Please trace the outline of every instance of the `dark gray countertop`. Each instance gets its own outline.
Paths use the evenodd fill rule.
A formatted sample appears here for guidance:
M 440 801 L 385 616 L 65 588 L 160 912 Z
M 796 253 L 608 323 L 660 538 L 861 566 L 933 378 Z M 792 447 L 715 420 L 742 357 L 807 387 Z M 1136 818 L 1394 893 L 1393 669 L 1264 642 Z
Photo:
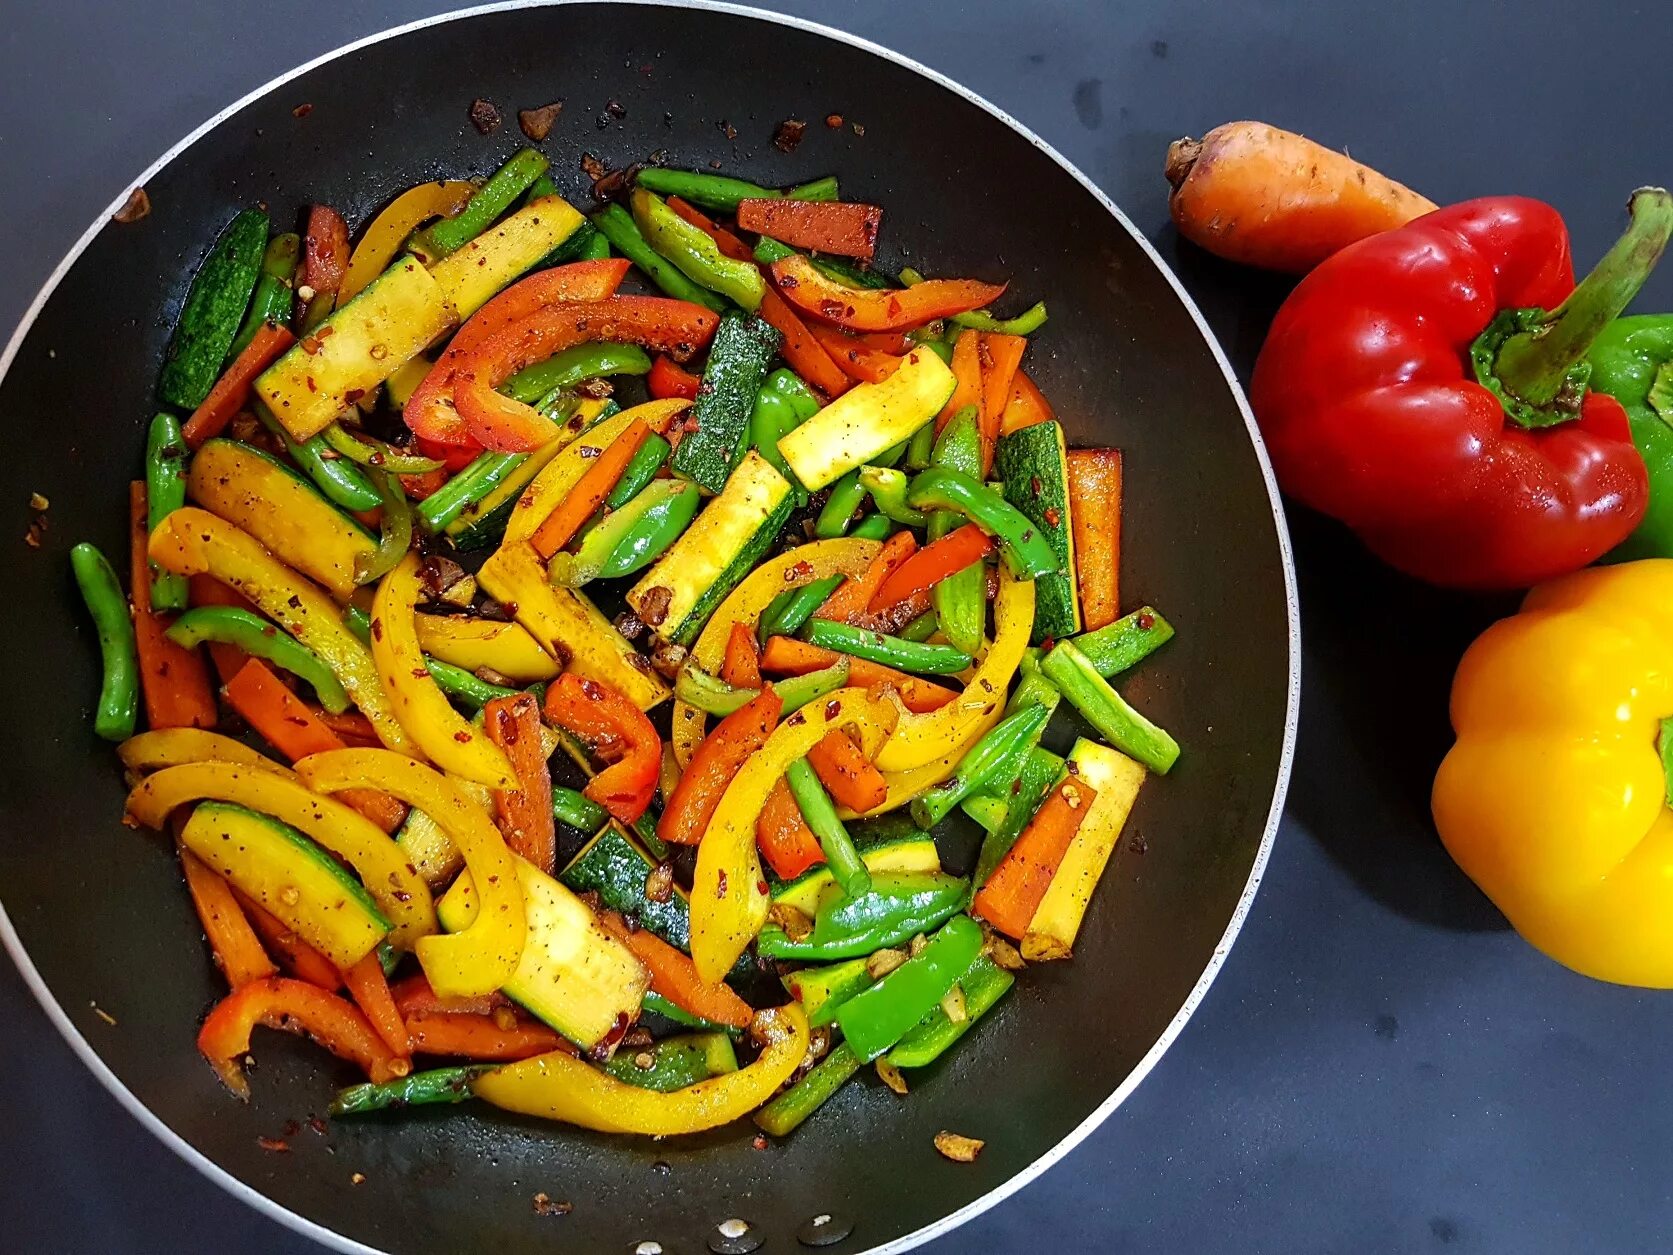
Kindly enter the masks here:
M 1145 1252 L 1632 1252 L 1673 1245 L 1673 1091 L 1665 1081 L 1673 1030 L 1667 998 L 1585 982 L 1529 951 L 1444 856 L 1427 821 L 1428 779 L 1446 743 L 1445 696 L 1456 655 L 1497 606 L 1429 593 L 1369 567 L 1332 527 L 1296 520 L 1306 650 L 1300 746 L 1287 817 L 1253 913 L 1218 981 L 1177 1044 L 1123 1108 L 1040 1182 L 931 1249 L 1025 1253 L 1041 1246 Z M 1366 5 L 1175 0 L 846 4 L 778 4 L 888 44 L 962 81 L 1033 127 L 1104 187 L 1175 264 L 1245 374 L 1281 287 L 1182 249 L 1168 227 L 1160 162 L 1167 140 L 1235 117 L 1258 116 L 1348 148 L 1441 200 L 1512 190 L 1552 200 L 1570 219 L 1583 266 L 1614 237 L 1630 187 L 1673 179 L 1673 139 L 1658 101 L 1673 44 L 1667 24 L 1627 1 Z M 0 330 L 6 331 L 89 219 L 166 145 L 227 103 L 276 74 L 339 43 L 445 7 L 425 0 L 304 1 L 265 10 L 204 0 L 13 0 L 0 40 Z M 2 1247 L 14 1252 L 297 1252 L 307 1245 L 205 1182 L 124 1114 L 59 1040 L 9 964 L 0 962 L 0 1073 L 10 1078 L 0 1134 Z M 1645 308 L 1673 304 L 1673 266 L 1651 285 Z

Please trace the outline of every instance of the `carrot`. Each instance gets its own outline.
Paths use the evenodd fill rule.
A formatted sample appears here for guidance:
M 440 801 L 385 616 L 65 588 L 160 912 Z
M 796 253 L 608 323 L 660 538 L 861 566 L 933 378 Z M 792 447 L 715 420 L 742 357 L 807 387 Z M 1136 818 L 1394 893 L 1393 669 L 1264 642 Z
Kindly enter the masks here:
M 1001 415 L 1000 430 L 1002 435 L 1041 422 L 1054 419 L 1054 413 L 1050 405 L 1025 371 L 1019 369 L 1016 374 L 1008 401 Z
M 597 457 L 573 488 L 547 517 L 530 540 L 534 548 L 543 558 L 550 558 L 566 545 L 609 494 L 631 459 L 651 433 L 650 427 L 641 420 L 635 420 Z
M 980 333 L 967 329 L 961 331 L 954 343 L 951 364 L 956 383 L 954 391 L 937 416 L 936 422 L 938 435 L 954 414 L 970 404 L 980 408 L 983 400 L 980 359 L 978 349 Z
M 376 747 L 382 744 L 371 722 L 361 712 L 350 710 L 337 715 L 309 702 L 308 709 L 319 721 L 352 747 L 359 745 Z
M 757 689 L 763 687 L 759 661 L 759 648 L 754 631 L 746 624 L 737 621 L 730 629 L 720 674 L 720 678 L 734 687 Z
M 191 606 L 230 606 L 251 610 L 255 609 L 239 593 L 206 574 L 188 576 L 188 599 Z M 207 648 L 216 672 L 223 684 L 238 674 L 249 659 L 249 655 L 234 645 L 221 642 L 209 642 Z
M 862 382 L 880 382 L 893 374 L 901 364 L 901 358 L 871 348 L 855 337 L 833 327 L 810 325 L 809 331 L 843 372 L 852 379 Z
M 539 703 L 530 693 L 520 693 L 514 696 L 493 698 L 484 707 L 484 728 L 490 741 L 504 751 L 516 777 L 518 788 L 493 790 L 496 819 L 509 847 L 548 875 L 556 874 L 556 837 L 550 774 L 542 743 Z
M 443 1012 L 409 1016 L 405 1023 L 415 1053 L 455 1057 L 494 1062 L 511 1062 L 554 1051 L 573 1055 L 578 1053 L 574 1046 L 551 1029 L 526 1017 L 509 1015 L 502 1011 L 500 1016 Z
M 288 328 L 272 323 L 263 323 L 249 343 L 226 369 L 206 397 L 183 426 L 182 433 L 189 448 L 195 451 L 207 440 L 220 434 L 238 411 L 246 404 L 253 380 L 295 342 L 295 337 Z
M 774 288 L 768 287 L 757 314 L 780 332 L 783 338 L 779 353 L 796 373 L 830 400 L 846 392 L 854 383 L 841 369 L 837 363 L 813 336 L 808 326 Z
M 1119 580 L 1122 486 L 1122 455 L 1117 449 L 1077 449 L 1067 454 L 1071 522 L 1075 555 L 1075 576 L 1085 630 L 1094 630 L 1115 621 L 1120 615 Z
M 1397 227 L 1437 208 L 1435 203 L 1353 159 L 1298 135 L 1260 122 L 1238 120 L 1215 128 L 1199 140 L 1184 137 L 1169 146 L 1165 167 L 1172 219 L 1183 236 L 1217 256 L 1239 263 L 1298 273 L 1307 271 L 1333 253 L 1358 240 Z
M 753 1009 L 725 984 L 705 982 L 699 977 L 693 960 L 685 953 L 644 929 L 629 929 L 619 913 L 607 910 L 599 913 L 600 923 L 639 959 L 650 973 L 652 989 L 689 1013 L 719 1023 L 741 1028 L 750 1025 L 754 1015 Z
M 869 262 L 874 254 L 883 209 L 875 205 L 840 201 L 814 202 L 786 199 L 751 198 L 740 201 L 736 210 L 736 220 L 740 229 L 771 236 L 795 248 L 846 256 Z
M 401 1058 L 410 1058 L 413 1046 L 404 1021 L 392 995 L 377 952 L 376 948 L 343 973 L 344 983 L 356 1003 L 392 1053 Z
M 1002 429 L 1002 415 L 1009 401 L 1022 356 L 1027 346 L 1027 337 L 980 332 L 978 344 L 978 359 L 981 376 L 982 398 L 979 424 L 983 439 L 984 475 L 991 466 L 994 449 Z
M 750 756 L 762 747 L 776 727 L 783 702 L 774 690 L 765 687 L 760 694 L 721 721 L 698 746 L 669 799 L 656 829 L 660 839 L 669 844 L 695 845 L 700 842 L 728 786 Z
M 392 997 L 403 1018 L 408 1019 L 435 1013 L 450 1013 L 480 1015 L 489 1015 L 498 1008 L 511 1005 L 509 999 L 503 994 L 496 992 L 476 997 L 442 997 L 436 994 L 424 974 L 420 971 L 395 983 L 391 988 Z
M 757 820 L 756 837 L 758 847 L 775 875 L 784 880 L 791 880 L 824 860 L 824 854 L 785 781 L 781 779 L 774 786 Z
M 253 930 L 259 935 L 268 950 L 277 956 L 282 966 L 297 978 L 333 993 L 342 985 L 342 975 L 333 964 L 281 921 L 241 892 L 234 892 Z
M 151 574 L 146 551 L 149 537 L 146 486 L 141 480 L 130 483 L 131 604 L 148 726 L 153 730 L 177 727 L 216 728 L 218 710 L 203 659 L 196 649 L 186 649 L 165 636 L 172 618 L 151 609 Z
M 974 898 L 971 910 L 1008 936 L 1020 940 L 1057 871 L 1081 823 L 1096 797 L 1096 791 L 1080 780 L 1069 776 L 1051 793 Z
M 858 745 L 841 728 L 826 734 L 808 753 L 807 760 L 835 802 L 861 815 L 882 805 L 888 794 L 887 783 L 881 773 L 865 756 Z
M 921 548 L 897 566 L 873 595 L 868 605 L 869 612 L 877 613 L 919 594 L 925 594 L 937 583 L 980 560 L 993 549 L 993 541 L 974 524 L 965 524 Z
M 647 386 L 651 396 L 657 399 L 674 398 L 695 399 L 701 380 L 698 376 L 684 369 L 665 355 L 657 355 L 647 378 Z
M 345 741 L 316 718 L 306 704 L 284 686 L 262 660 L 252 658 L 223 688 L 228 701 L 261 736 L 292 762 L 314 753 L 345 748 Z M 405 818 L 406 807 L 388 795 L 372 789 L 359 788 L 342 791 L 339 797 L 386 832 L 394 832 Z
M 201 923 L 215 963 L 234 990 L 253 981 L 278 975 L 278 969 L 262 946 L 230 885 L 184 848 L 177 849 L 188 889 Z
M 761 663 L 764 672 L 785 675 L 799 675 L 830 666 L 847 656 L 851 685 L 866 688 L 887 684 L 895 688 L 907 710 L 916 713 L 925 713 L 939 709 L 958 695 L 954 690 L 868 660 L 842 655 L 791 637 L 773 636 L 766 642 Z
M 910 531 L 901 531 L 890 536 L 862 574 L 847 577 L 815 613 L 815 617 L 836 621 L 851 622 L 866 613 L 873 598 L 897 567 L 912 557 L 918 547 Z

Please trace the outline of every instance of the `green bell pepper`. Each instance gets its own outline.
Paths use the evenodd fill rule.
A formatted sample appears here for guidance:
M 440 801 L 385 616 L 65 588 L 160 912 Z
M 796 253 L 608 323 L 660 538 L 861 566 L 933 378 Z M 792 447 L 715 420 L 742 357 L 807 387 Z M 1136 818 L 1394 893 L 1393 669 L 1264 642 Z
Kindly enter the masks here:
M 262 658 L 294 674 L 312 686 L 322 706 L 331 713 L 340 714 L 348 709 L 349 699 L 343 686 L 323 660 L 294 637 L 269 621 L 242 607 L 218 606 L 199 606 L 183 612 L 166 631 L 169 639 L 184 648 L 191 649 L 206 642 L 231 644 L 251 655 Z
M 984 953 L 978 955 L 957 982 L 964 999 L 966 1019 L 956 1022 L 950 1019 L 943 1006 L 938 1005 L 891 1049 L 887 1057 L 889 1062 L 902 1069 L 927 1066 L 958 1041 L 1014 984 L 1015 979 L 1012 973 L 1001 968 Z
M 982 646 L 986 617 L 985 570 L 974 564 L 939 581 L 930 594 L 948 643 L 974 655 Z M 981 472 L 981 439 L 975 405 L 963 406 L 950 419 L 934 442 L 928 465 L 946 467 L 977 478 Z M 947 535 L 963 522 L 962 516 L 952 511 L 936 511 L 928 517 L 927 538 L 932 542 Z
M 623 507 L 610 513 L 584 534 L 575 553 L 559 551 L 549 562 L 549 576 L 553 584 L 577 588 L 597 578 L 620 578 L 654 561 L 683 533 L 698 511 L 701 493 L 695 484 L 671 478 L 653 481 Z
M 1618 399 L 1627 413 L 1633 441 L 1644 459 L 1649 479 L 1649 500 L 1645 515 L 1633 533 L 1609 555 L 1610 560 L 1629 560 L 1651 557 L 1673 557 L 1673 314 L 1622 317 L 1609 324 L 1593 343 L 1586 359 L 1591 363 L 1590 387 Z
M 877 984 L 853 997 L 838 1010 L 835 1021 L 848 1044 L 863 1063 L 871 1061 L 894 1046 L 938 1005 L 980 954 L 983 944 L 981 928 L 968 916 L 960 914 L 949 920 L 917 955 L 883 977 Z
M 728 298 L 750 313 L 759 308 L 767 286 L 760 269 L 750 262 L 725 256 L 714 239 L 705 231 L 681 218 L 662 199 L 646 188 L 640 186 L 631 193 L 630 202 L 634 223 L 651 248 L 696 283 Z
M 810 936 L 795 942 L 777 925 L 768 923 L 757 939 L 758 954 L 767 958 L 822 962 L 865 956 L 885 947 L 897 945 L 938 925 L 962 908 L 969 888 L 965 880 L 939 873 L 874 872 L 871 891 L 858 898 L 835 896 L 821 905 Z

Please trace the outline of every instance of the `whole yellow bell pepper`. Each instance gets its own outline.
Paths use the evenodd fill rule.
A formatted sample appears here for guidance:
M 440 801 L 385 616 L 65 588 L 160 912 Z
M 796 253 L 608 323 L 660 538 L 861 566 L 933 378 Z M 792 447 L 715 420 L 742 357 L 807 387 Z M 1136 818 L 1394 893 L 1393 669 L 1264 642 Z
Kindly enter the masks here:
M 1450 708 L 1457 740 L 1437 773 L 1432 798 L 1435 822 L 1448 851 L 1529 942 L 1564 965 L 1597 979 L 1656 988 L 1673 987 L 1673 814 L 1667 803 L 1669 778 L 1657 745 L 1673 712 L 1673 560 L 1648 560 L 1576 573 L 1532 590 L 1519 613 L 1490 627 L 1465 653 L 1454 682 Z

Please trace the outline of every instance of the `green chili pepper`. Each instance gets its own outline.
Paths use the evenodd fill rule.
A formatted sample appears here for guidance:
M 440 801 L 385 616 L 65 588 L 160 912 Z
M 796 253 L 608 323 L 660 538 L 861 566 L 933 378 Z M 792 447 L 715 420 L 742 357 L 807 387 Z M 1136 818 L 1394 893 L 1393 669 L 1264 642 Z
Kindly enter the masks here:
M 397 478 L 384 470 L 369 469 L 367 473 L 378 492 L 382 507 L 379 544 L 371 556 L 356 555 L 354 576 L 357 585 L 366 585 L 379 580 L 399 563 L 411 547 L 413 532 L 413 511 Z
M 914 477 L 907 496 L 907 504 L 921 509 L 948 510 L 962 515 L 999 540 L 1002 557 L 1015 577 L 1028 579 L 1059 570 L 1058 560 L 1050 544 L 1029 519 L 994 491 L 969 474 L 943 466 L 933 466 Z
M 525 453 L 484 452 L 451 478 L 438 490 L 418 503 L 414 510 L 417 520 L 427 533 L 435 534 L 444 530 L 506 479 L 529 455 Z
M 629 503 L 607 515 L 583 535 L 575 553 L 561 551 L 553 556 L 548 567 L 550 581 L 557 586 L 579 587 L 597 578 L 620 578 L 647 565 L 661 555 L 689 525 L 700 504 L 700 489 L 686 481 L 671 478 L 653 481 Z
M 927 790 L 910 803 L 910 812 L 914 821 L 922 828 L 931 828 L 949 813 L 967 795 L 988 787 L 997 780 L 1008 782 L 1015 777 L 1023 755 L 1037 743 L 1052 713 L 1046 707 L 1031 705 L 1004 718 L 986 733 L 967 751 L 950 777 Z
M 806 505 L 809 495 L 778 450 L 778 441 L 818 410 L 819 403 L 805 383 L 789 369 L 781 368 L 771 373 L 758 391 L 749 426 L 749 441 L 792 485 L 798 506 Z
M 629 461 L 616 485 L 606 497 L 604 504 L 610 510 L 620 509 L 651 483 L 671 453 L 672 446 L 664 437 L 652 432 Z
M 688 1012 L 654 991 L 646 991 L 641 1004 L 644 1011 L 653 1013 L 675 1024 L 707 1032 L 720 1033 L 732 1039 L 742 1035 L 742 1029 L 712 1021 Z
M 961 327 L 987 333 L 1014 335 L 1027 335 L 1039 329 L 1047 320 L 1046 306 L 1042 300 L 1015 317 L 1003 320 L 995 318 L 989 311 L 979 310 L 953 315 L 950 321 Z M 924 275 L 909 267 L 902 267 L 899 277 L 903 285 L 910 287 L 924 281 Z
M 871 887 L 870 873 L 837 815 L 835 807 L 806 759 L 797 759 L 786 768 L 785 779 L 809 828 L 818 840 L 831 871 L 845 895 L 855 899 L 869 892 Z
M 609 819 L 608 812 L 600 805 L 587 798 L 579 791 L 555 784 L 552 788 L 553 813 L 556 820 L 589 836 L 599 831 Z
M 867 465 L 859 468 L 859 481 L 871 496 L 878 511 L 894 522 L 908 527 L 923 527 L 927 522 L 927 516 L 921 511 L 912 508 L 906 504 L 906 494 L 910 478 L 898 469 Z
M 1082 652 L 1071 641 L 1061 641 L 1041 662 L 1041 670 L 1111 746 L 1129 755 L 1159 774 L 1166 774 L 1179 756 L 1179 747 L 1172 737 L 1136 711 L 1104 680 Z
M 980 954 L 984 941 L 980 927 L 966 915 L 955 915 L 931 938 L 923 951 L 883 977 L 877 984 L 853 997 L 838 1010 L 835 1021 L 862 1062 L 870 1062 L 899 1041 L 935 1008 Z
M 897 525 L 881 513 L 868 516 L 849 530 L 848 534 L 851 538 L 878 541 L 886 540 L 896 529 Z
M 146 454 L 146 471 L 149 532 L 154 532 L 173 511 L 186 504 L 186 469 L 189 453 L 178 419 L 168 413 L 159 413 L 154 417 L 149 430 Z M 172 611 L 183 609 L 187 603 L 187 581 L 184 577 L 149 563 L 153 610 Z
M 801 629 L 843 581 L 845 577 L 837 573 L 781 592 L 769 603 L 763 612 L 758 626 L 759 636 L 763 643 L 772 635 L 792 635 Z
M 191 649 L 205 642 L 227 643 L 293 673 L 313 687 L 322 706 L 332 713 L 343 713 L 350 705 L 346 690 L 322 658 L 276 625 L 246 609 L 226 606 L 203 606 L 187 610 L 179 616 L 167 631 L 168 638 L 185 648 Z
M 366 437 L 358 437 L 347 430 L 337 421 L 326 426 L 319 434 L 327 446 L 341 456 L 360 465 L 379 469 L 395 475 L 422 475 L 442 468 L 443 462 L 437 459 L 406 453 L 389 444 Z
M 708 1032 L 668 1037 L 641 1051 L 626 1049 L 617 1052 L 605 1066 L 606 1072 L 624 1083 L 659 1092 L 671 1092 L 737 1070 L 738 1062 L 731 1038 L 724 1033 Z M 650 1056 L 645 1067 L 638 1066 L 646 1055 Z
M 502 393 L 526 403 L 533 404 L 568 389 L 588 378 L 647 374 L 651 367 L 650 358 L 640 346 L 618 343 L 600 342 L 576 345 L 513 375 L 501 388 Z
M 95 625 L 102 653 L 103 677 L 94 723 L 96 734 L 106 740 L 121 741 L 132 735 L 136 726 L 139 700 L 139 667 L 134 630 L 129 605 L 116 574 L 101 552 L 94 546 L 83 541 L 71 550 L 71 564 L 78 587 Z
M 341 1089 L 328 1110 L 332 1117 L 354 1116 L 387 1109 L 421 1105 L 456 1104 L 472 1098 L 470 1083 L 475 1077 L 492 1070 L 495 1065 L 465 1065 L 417 1072 L 383 1083 L 363 1083 Z
M 986 618 L 986 572 L 974 564 L 936 583 L 930 596 L 940 618 L 943 634 L 949 643 L 974 655 L 983 643 Z M 950 468 L 975 478 L 981 474 L 982 444 L 975 405 L 962 407 L 948 421 L 933 446 L 929 465 Z M 963 522 L 962 516 L 951 511 L 936 511 L 929 516 L 927 538 L 932 542 L 948 534 Z
M 1099 674 L 1107 679 L 1136 665 L 1173 637 L 1175 629 L 1153 607 L 1145 606 L 1103 627 L 1074 638 L 1075 644 Z
M 290 323 L 294 308 L 294 295 L 291 285 L 300 249 L 300 237 L 294 233 L 285 233 L 271 238 L 265 249 L 260 274 L 243 322 L 228 352 L 227 361 L 236 358 L 249 344 L 265 322 L 285 326 Z
M 638 171 L 634 179 L 639 186 L 664 196 L 676 196 L 696 206 L 722 213 L 733 213 L 741 200 L 784 198 L 809 201 L 829 201 L 838 199 L 838 183 L 833 175 L 787 189 L 772 189 L 745 180 L 704 172 L 692 172 L 656 167 L 648 167 Z
M 616 252 L 627 258 L 650 278 L 654 284 L 669 296 L 704 306 L 718 313 L 724 313 L 730 306 L 724 298 L 691 281 L 683 272 L 660 256 L 645 239 L 628 210 L 619 204 L 612 204 L 592 216 L 592 225 L 605 236 Z
M 509 160 L 476 191 L 463 209 L 453 217 L 440 220 L 414 234 L 408 241 L 408 247 L 429 264 L 453 253 L 487 230 L 549 167 L 549 160 L 535 149 L 522 149 Z
M 839 1043 L 813 1068 L 800 1080 L 757 1111 L 752 1118 L 759 1128 L 771 1136 L 785 1137 L 804 1121 L 858 1071 L 862 1061 L 846 1043 Z
M 949 1018 L 943 1006 L 938 1005 L 891 1049 L 887 1057 L 889 1062 L 900 1068 L 922 1067 L 932 1063 L 969 1031 L 978 1019 L 993 1007 L 1015 982 L 1014 975 L 996 964 L 983 952 L 958 979 L 957 985 L 963 995 L 965 1018 L 956 1022 Z
M 840 894 L 821 904 L 811 936 L 795 942 L 776 924 L 767 924 L 757 939 L 757 952 L 764 958 L 825 962 L 868 955 L 880 948 L 897 945 L 939 924 L 962 908 L 970 890 L 965 880 L 938 873 L 875 872 L 872 876 L 872 891 L 856 899 Z
M 365 471 L 355 463 L 336 457 L 318 434 L 300 444 L 294 441 L 263 404 L 257 403 L 251 407 L 259 421 L 271 432 L 280 438 L 291 457 L 329 500 L 349 512 L 364 512 L 380 507 L 384 501 Z
M 919 428 L 908 442 L 908 448 L 904 458 L 904 465 L 911 470 L 921 470 L 931 465 L 936 434 L 935 424 L 933 420 Z
M 939 630 L 939 619 L 935 610 L 931 609 L 918 616 L 901 629 L 897 634 L 900 639 L 911 642 L 926 642 Z
M 785 988 L 802 1005 L 812 1027 L 818 1027 L 831 1022 L 842 1004 L 874 983 L 866 958 L 854 958 L 840 963 L 804 968 L 782 978 Z
M 517 696 L 520 690 L 494 685 L 482 680 L 469 671 L 426 655 L 425 664 L 431 676 L 446 695 L 477 710 L 496 698 Z
M 1015 791 L 1006 793 L 1006 811 L 1002 822 L 992 830 L 982 844 L 970 886 L 973 895 L 987 881 L 1064 773 L 1065 763 L 1061 757 L 1037 746 L 1028 751 L 1023 759 Z
M 914 642 L 832 620 L 813 618 L 804 625 L 801 636 L 812 644 L 914 674 L 950 675 L 964 671 L 972 665 L 972 656 L 951 646 Z
M 695 282 L 730 299 L 746 311 L 755 312 L 765 294 L 765 281 L 759 268 L 749 261 L 725 257 L 712 235 L 678 216 L 660 197 L 642 187 L 631 192 L 630 203 L 634 222 L 653 249 Z
M 689 662 L 677 674 L 675 691 L 677 699 L 711 716 L 726 717 L 760 694 L 759 690 L 732 686 Z M 828 667 L 772 682 L 770 686 L 781 699 L 781 718 L 813 701 L 826 696 L 847 684 L 850 672 L 850 662 L 845 658 Z

